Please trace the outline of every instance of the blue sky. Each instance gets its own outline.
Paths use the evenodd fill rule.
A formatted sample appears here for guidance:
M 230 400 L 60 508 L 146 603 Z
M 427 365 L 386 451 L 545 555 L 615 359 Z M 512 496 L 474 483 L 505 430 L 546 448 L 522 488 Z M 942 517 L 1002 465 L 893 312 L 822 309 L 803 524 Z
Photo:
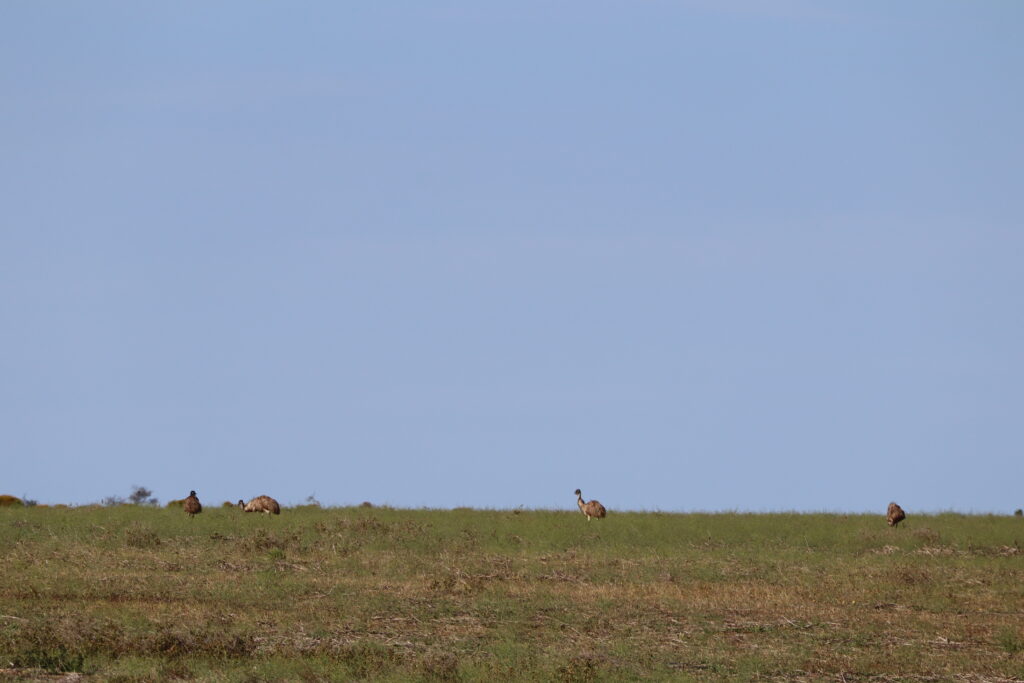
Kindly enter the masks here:
M 398 506 L 573 507 L 575 487 L 613 509 L 883 511 L 891 499 L 913 511 L 1010 511 L 1024 505 L 1020 484 L 1024 403 L 1024 123 L 1024 5 L 1017 2 L 518 2 L 501 5 L 450 0 L 432 3 L 105 3 L 9 2 L 0 9 L 0 376 L 1 491 L 47 502 L 86 503 L 146 485 L 164 502 L 195 489 L 208 504 L 267 493 L 290 505 L 313 495 L 326 504 L 387 503 Z

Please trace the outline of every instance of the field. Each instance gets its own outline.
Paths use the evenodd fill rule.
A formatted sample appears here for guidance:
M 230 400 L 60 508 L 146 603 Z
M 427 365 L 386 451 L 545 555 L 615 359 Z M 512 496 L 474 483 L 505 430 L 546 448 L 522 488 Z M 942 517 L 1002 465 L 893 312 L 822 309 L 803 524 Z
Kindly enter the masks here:
M 406 510 L 383 508 L 291 508 L 276 517 L 212 507 L 192 520 L 179 509 L 122 506 L 64 509 L 0 508 L 0 678 L 31 680 L 65 677 L 110 681 L 179 680 L 673 680 L 992 681 L 1024 679 L 1024 519 L 998 516 L 913 515 L 897 530 L 886 527 L 883 515 L 610 513 L 608 519 L 589 522 L 576 511 Z

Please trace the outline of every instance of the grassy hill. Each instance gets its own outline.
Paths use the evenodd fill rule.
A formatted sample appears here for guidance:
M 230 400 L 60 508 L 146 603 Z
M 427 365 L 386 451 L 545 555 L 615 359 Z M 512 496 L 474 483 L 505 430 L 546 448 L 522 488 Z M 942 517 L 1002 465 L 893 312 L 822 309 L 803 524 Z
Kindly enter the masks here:
M 578 512 L 294 507 L 275 517 L 211 507 L 192 520 L 178 508 L 0 508 L 0 677 L 43 678 L 45 672 L 79 672 L 104 680 L 631 680 L 1002 680 L 1024 678 L 1024 521 L 1014 517 L 912 514 L 899 529 L 888 529 L 882 515 L 610 513 L 606 520 L 588 522 Z

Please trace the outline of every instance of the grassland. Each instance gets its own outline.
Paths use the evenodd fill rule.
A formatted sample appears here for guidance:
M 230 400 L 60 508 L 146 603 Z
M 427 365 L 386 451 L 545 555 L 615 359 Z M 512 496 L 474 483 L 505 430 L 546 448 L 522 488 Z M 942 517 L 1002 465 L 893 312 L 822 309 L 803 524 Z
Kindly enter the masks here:
M 603 521 L 588 522 L 577 512 L 352 508 L 285 510 L 280 517 L 242 514 L 238 509 L 210 509 L 192 520 L 179 510 L 126 506 L 88 509 L 0 508 L 0 677 L 38 679 L 64 671 L 109 681 L 172 680 L 677 680 L 990 681 L 1024 679 L 1024 520 L 1012 517 L 945 515 L 910 517 L 902 528 L 888 529 L 881 515 L 612 513 Z

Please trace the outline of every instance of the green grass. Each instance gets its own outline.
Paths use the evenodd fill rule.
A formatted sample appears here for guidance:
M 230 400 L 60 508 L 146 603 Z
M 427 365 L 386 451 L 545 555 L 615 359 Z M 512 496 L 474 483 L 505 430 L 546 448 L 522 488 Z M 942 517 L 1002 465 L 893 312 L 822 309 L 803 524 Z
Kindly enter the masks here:
M 8 677 L 37 678 L 45 672 L 78 672 L 104 680 L 626 680 L 945 680 L 965 675 L 967 680 L 1024 679 L 1024 523 L 1020 518 L 958 515 L 912 516 L 898 529 L 888 529 L 881 515 L 612 513 L 606 520 L 588 522 L 576 512 L 359 508 L 285 510 L 279 518 L 213 507 L 191 520 L 181 510 L 127 506 L 71 509 L 0 508 L 0 667 Z

